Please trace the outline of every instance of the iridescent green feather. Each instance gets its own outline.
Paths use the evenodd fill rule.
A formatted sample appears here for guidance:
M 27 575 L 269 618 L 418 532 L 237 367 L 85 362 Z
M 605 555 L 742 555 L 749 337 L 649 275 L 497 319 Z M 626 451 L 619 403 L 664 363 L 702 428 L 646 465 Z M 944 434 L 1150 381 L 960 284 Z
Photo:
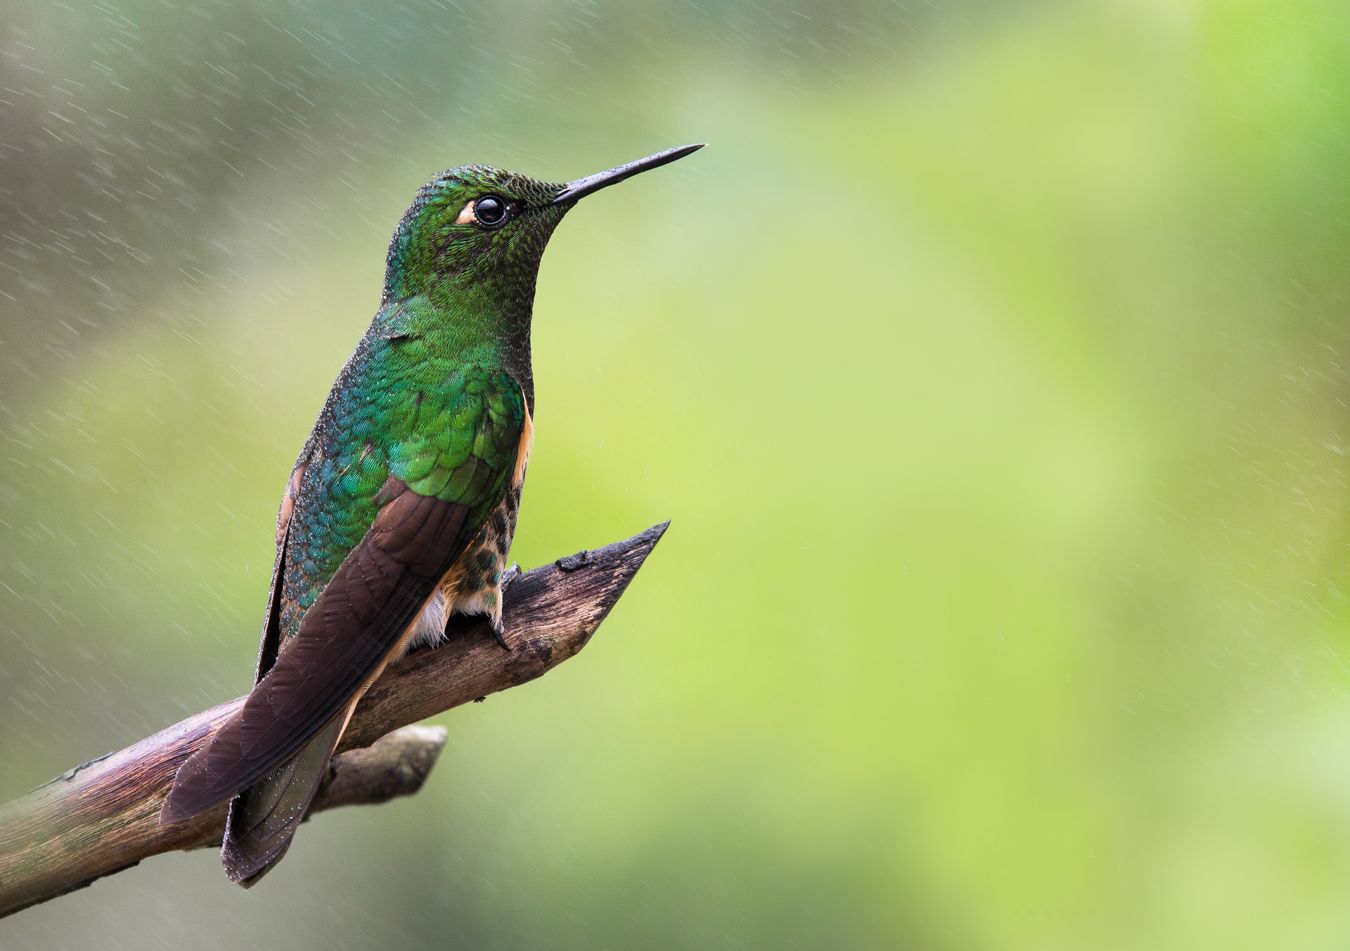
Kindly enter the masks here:
M 313 604 L 348 552 L 366 533 L 378 512 L 377 493 L 388 477 L 398 478 L 419 494 L 461 504 L 470 510 L 469 523 L 476 532 L 509 489 L 525 419 L 525 404 L 520 385 L 504 369 L 478 364 L 464 364 L 430 350 L 420 336 L 387 337 L 372 332 L 354 355 L 345 373 L 346 385 L 337 389 L 318 430 L 292 522 L 284 601 L 282 627 L 287 634 L 297 629 L 304 610 Z

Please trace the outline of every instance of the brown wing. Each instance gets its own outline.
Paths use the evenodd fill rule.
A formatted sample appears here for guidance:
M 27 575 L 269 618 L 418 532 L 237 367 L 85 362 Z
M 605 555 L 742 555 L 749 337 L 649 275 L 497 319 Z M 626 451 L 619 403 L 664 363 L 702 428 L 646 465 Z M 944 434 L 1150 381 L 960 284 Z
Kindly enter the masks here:
M 381 507 L 369 531 L 346 557 L 314 605 L 307 612 L 294 639 L 257 684 L 238 715 L 217 731 L 210 741 L 181 766 L 162 811 L 162 821 L 178 821 L 211 807 L 250 786 L 291 756 L 341 711 L 401 646 L 408 628 L 444 574 L 460 555 L 477 526 L 470 524 L 468 507 L 412 492 L 401 480 L 390 477 L 377 497 Z

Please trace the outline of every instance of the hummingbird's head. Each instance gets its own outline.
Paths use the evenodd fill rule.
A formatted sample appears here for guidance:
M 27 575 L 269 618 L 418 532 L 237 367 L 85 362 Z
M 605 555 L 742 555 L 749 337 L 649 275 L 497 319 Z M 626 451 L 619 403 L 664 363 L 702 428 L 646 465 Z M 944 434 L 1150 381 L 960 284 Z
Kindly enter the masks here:
M 672 149 L 568 183 L 553 183 L 482 165 L 469 165 L 447 170 L 422 187 L 400 222 L 389 248 L 384 295 L 386 301 L 453 289 L 460 293 L 482 290 L 498 298 L 531 297 L 544 248 L 555 227 L 579 199 L 609 185 L 688 155 L 702 146 L 692 145 Z

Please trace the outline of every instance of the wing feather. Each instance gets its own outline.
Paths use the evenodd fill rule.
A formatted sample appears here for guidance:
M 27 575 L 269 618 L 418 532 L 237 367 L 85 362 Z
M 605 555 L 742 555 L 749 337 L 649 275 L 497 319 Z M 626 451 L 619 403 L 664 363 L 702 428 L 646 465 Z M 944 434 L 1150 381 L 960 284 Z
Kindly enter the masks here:
M 330 450 L 355 451 L 354 447 L 330 439 L 339 391 L 336 386 L 292 473 L 279 514 L 272 590 L 260 643 L 255 687 L 238 713 L 180 768 L 160 815 L 163 821 L 180 820 L 246 791 L 231 807 L 225 845 L 227 867 L 234 857 L 239 875 L 255 878 L 280 857 L 358 698 L 403 646 L 417 616 L 512 481 L 512 464 L 518 481 L 530 433 L 529 411 L 518 383 L 500 369 L 472 366 L 457 369 L 436 397 L 445 408 L 446 427 L 399 434 L 387 444 L 388 477 L 374 497 L 376 513 L 361 539 L 349 550 L 289 637 L 284 619 L 298 608 L 288 598 L 291 559 L 297 542 L 291 521 L 297 506 L 328 504 L 324 494 L 305 502 L 303 489 L 333 494 L 331 480 L 348 472 L 327 473 L 321 486 L 305 476 L 317 464 L 322 475 Z M 377 374 L 361 385 L 380 386 L 377 371 L 363 366 L 357 370 Z M 368 442 L 356 457 L 358 463 L 372 449 Z M 418 402 L 432 395 L 419 391 Z
M 347 702 L 382 669 L 444 574 L 464 550 L 476 528 L 465 505 L 415 493 L 399 479 L 391 476 L 380 491 L 381 507 L 369 531 L 347 556 L 303 621 L 294 638 L 254 688 L 241 711 L 181 767 L 161 813 L 164 821 L 177 821 L 214 806 L 254 783 L 291 756 L 346 707 Z

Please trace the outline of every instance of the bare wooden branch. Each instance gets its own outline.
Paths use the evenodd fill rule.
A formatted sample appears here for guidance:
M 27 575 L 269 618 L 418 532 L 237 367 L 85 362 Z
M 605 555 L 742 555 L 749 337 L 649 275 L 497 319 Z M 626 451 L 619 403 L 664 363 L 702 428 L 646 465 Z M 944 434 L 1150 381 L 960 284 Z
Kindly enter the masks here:
M 505 637 L 512 650 L 502 650 L 479 619 L 457 622 L 448 640 L 436 649 L 415 651 L 385 673 L 358 705 L 334 760 L 334 772 L 310 812 L 357 803 L 373 803 L 416 792 L 431 769 L 444 741 L 444 732 L 399 729 L 456 706 L 536 678 L 577 653 L 586 644 L 666 529 L 664 523 L 629 539 L 593 552 L 581 552 L 514 578 L 506 587 L 504 605 Z M 76 889 L 158 853 L 218 843 L 224 823 L 224 807 L 169 825 L 160 825 L 159 812 L 176 769 L 244 702 L 242 697 L 189 718 L 127 748 L 74 768 L 0 810 L 0 917 Z

